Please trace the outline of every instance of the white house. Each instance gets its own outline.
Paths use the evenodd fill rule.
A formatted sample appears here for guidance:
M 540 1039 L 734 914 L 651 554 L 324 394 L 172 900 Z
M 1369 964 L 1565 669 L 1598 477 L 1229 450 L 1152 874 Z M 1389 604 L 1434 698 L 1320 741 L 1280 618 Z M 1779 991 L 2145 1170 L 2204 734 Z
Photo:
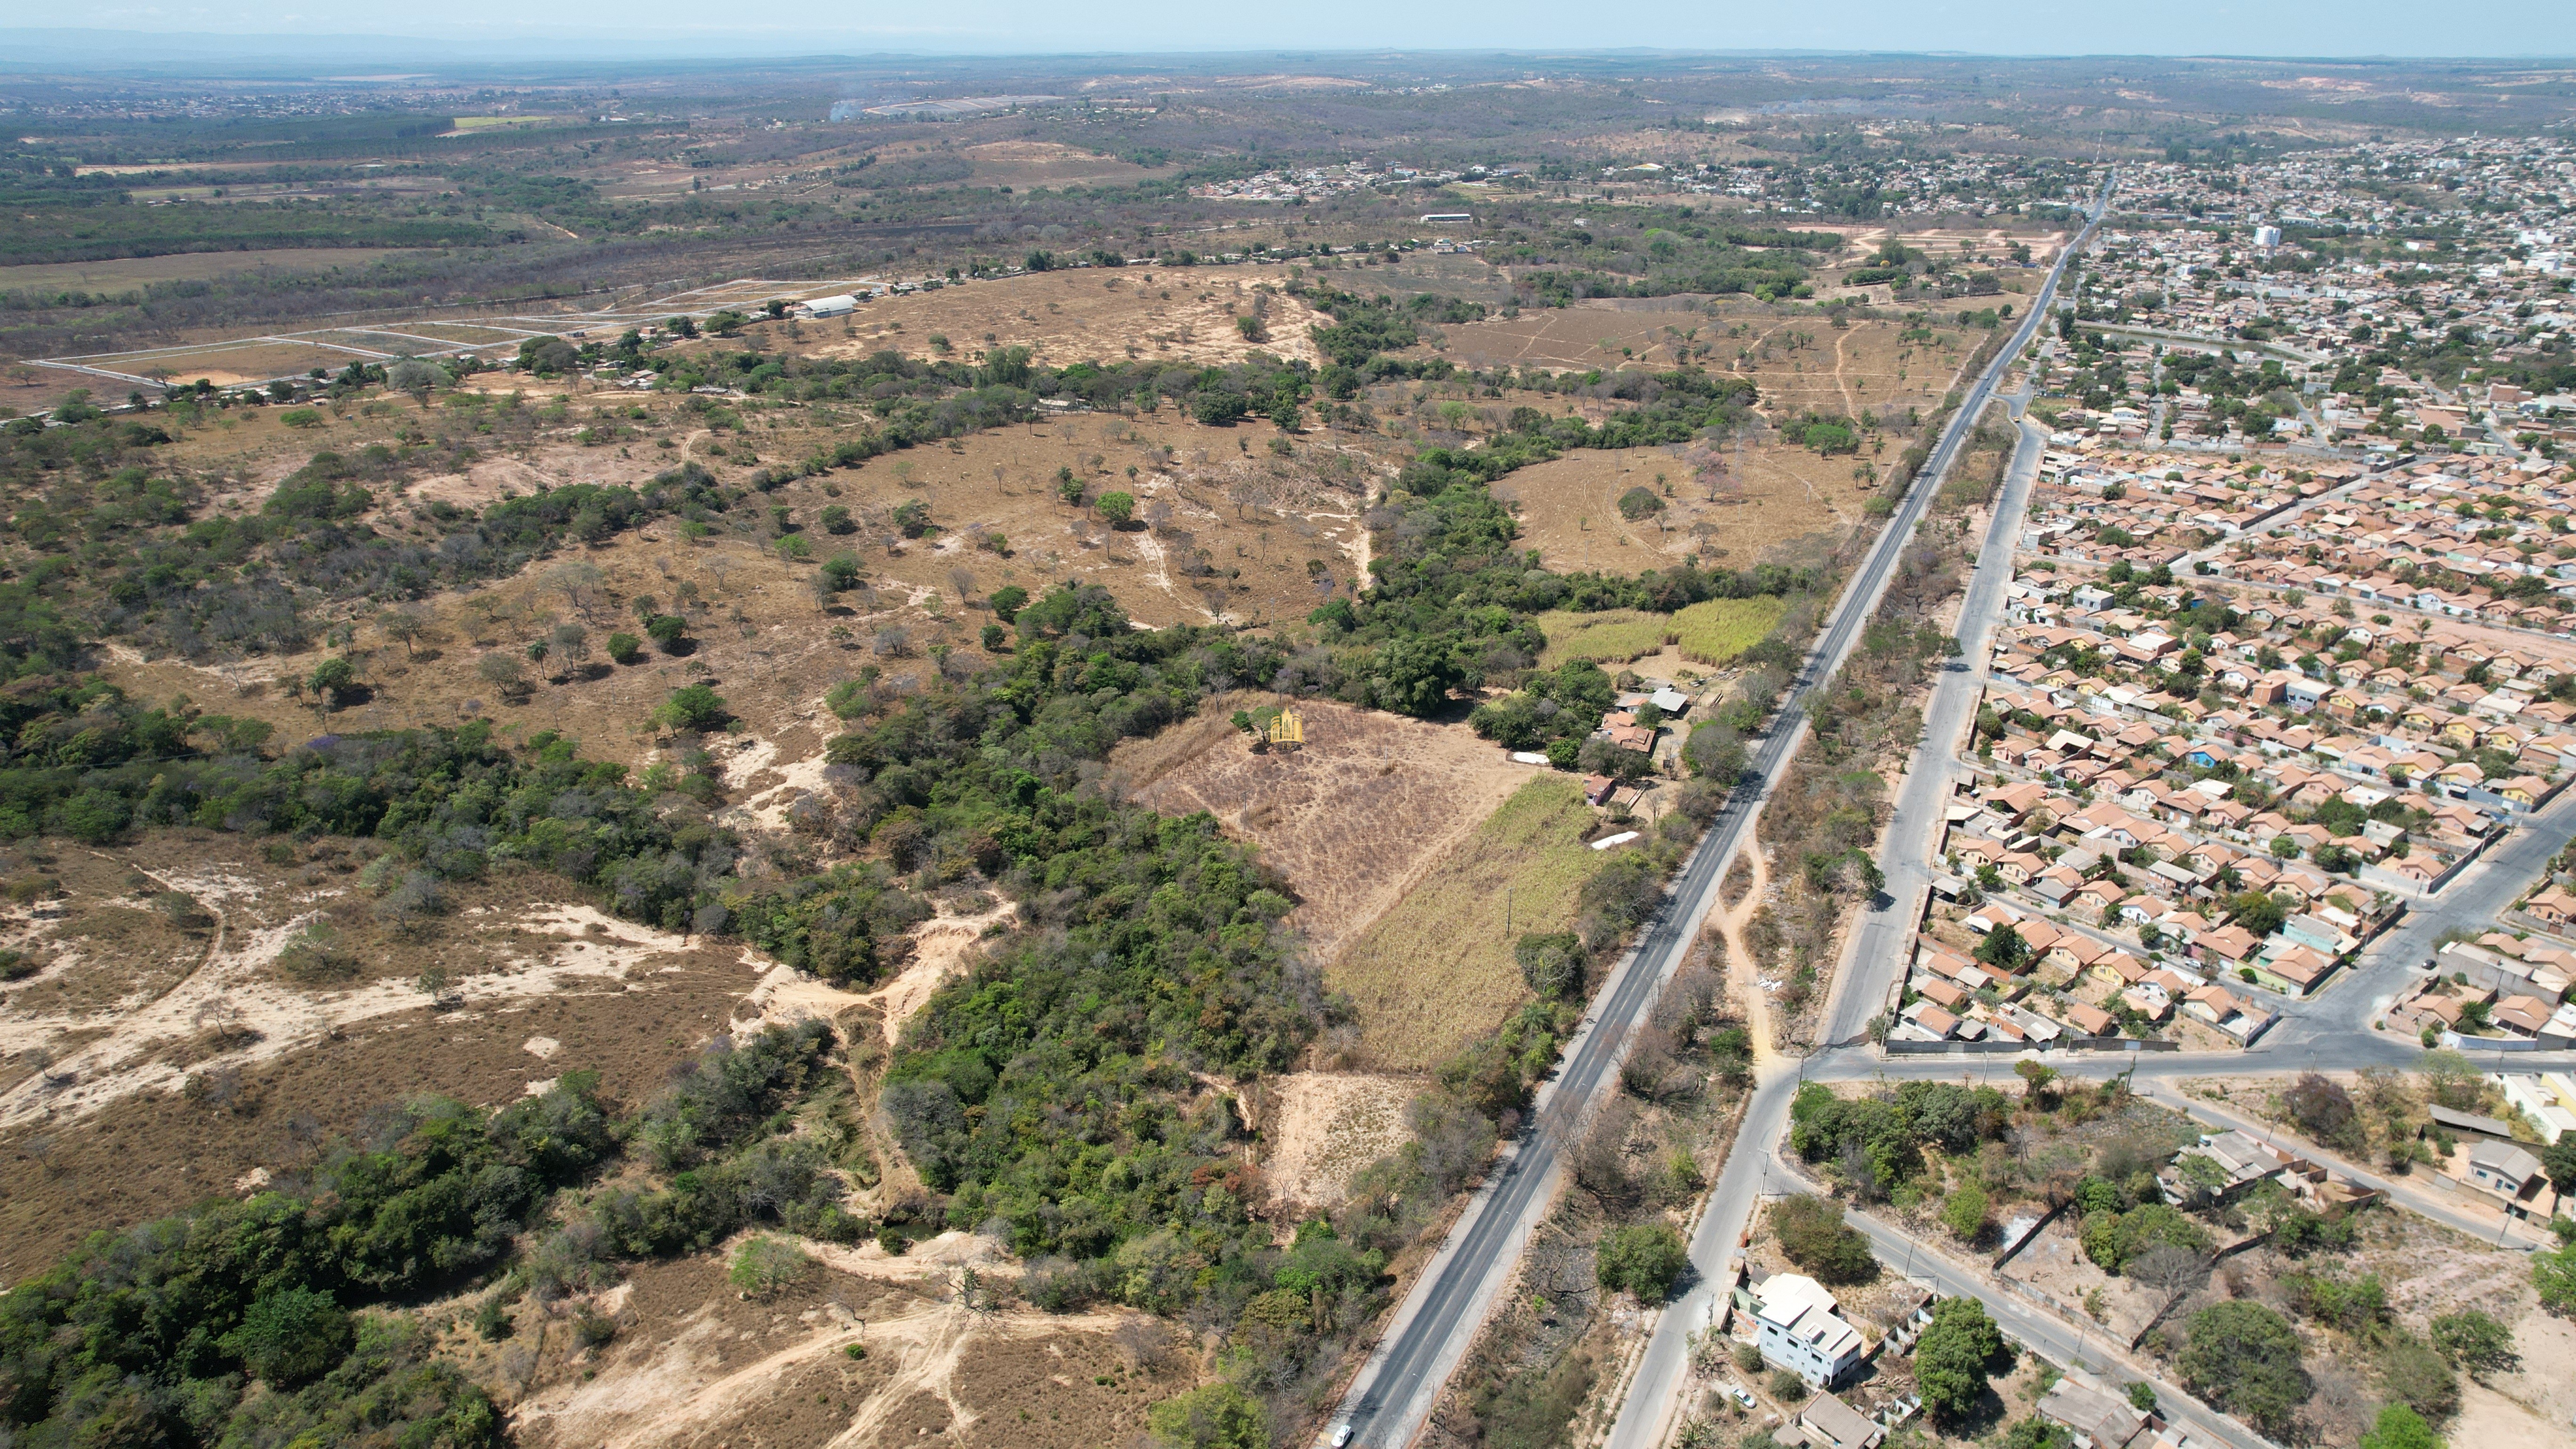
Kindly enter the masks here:
M 1768 1363 L 1795 1373 L 1812 1388 L 1830 1388 L 1859 1364 L 1865 1349 L 1859 1332 L 1838 1314 L 1838 1305 L 1832 1294 L 1811 1277 L 1797 1274 L 1772 1275 L 1754 1290 L 1758 1300 L 1759 1348 Z

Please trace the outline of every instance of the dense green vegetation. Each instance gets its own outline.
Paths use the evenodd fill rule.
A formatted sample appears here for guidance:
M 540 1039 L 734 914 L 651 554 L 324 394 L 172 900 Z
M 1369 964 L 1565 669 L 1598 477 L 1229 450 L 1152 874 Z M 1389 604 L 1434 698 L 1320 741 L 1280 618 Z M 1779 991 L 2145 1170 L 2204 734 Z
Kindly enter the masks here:
M 1973 1151 L 1981 1141 L 2001 1135 L 2011 1115 L 2005 1095 L 1991 1087 L 1968 1088 L 1944 1082 L 1911 1081 L 1872 1097 L 1843 1099 L 1818 1082 L 1802 1087 L 1792 1106 L 1791 1144 L 1804 1160 L 1832 1165 L 1863 1194 L 1882 1193 L 1922 1172 L 1924 1148 L 1936 1147 L 1952 1156 Z

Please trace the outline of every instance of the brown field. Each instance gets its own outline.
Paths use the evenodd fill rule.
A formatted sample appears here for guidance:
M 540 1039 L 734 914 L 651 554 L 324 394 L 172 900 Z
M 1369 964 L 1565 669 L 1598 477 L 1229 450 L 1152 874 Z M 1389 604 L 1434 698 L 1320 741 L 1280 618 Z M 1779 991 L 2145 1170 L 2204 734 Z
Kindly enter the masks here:
M 1562 308 L 1532 308 L 1515 318 L 1497 318 L 1442 328 L 1446 352 L 1455 362 L 1476 367 L 1536 367 L 1554 370 L 1611 369 L 1624 364 L 1675 366 L 1681 359 L 1677 350 L 1683 343 L 1712 337 L 1725 330 L 1706 307 L 1693 308 L 1680 299 L 1652 299 L 1649 303 L 1596 300 Z
M 272 268 L 293 271 L 364 267 L 379 260 L 411 254 L 403 249 L 340 248 L 294 248 L 264 250 L 200 252 L 145 258 L 0 266 L 0 290 L 41 289 L 122 290 L 158 282 L 203 280 Z
M 1730 477 L 1741 481 L 1741 493 L 1710 501 L 1680 448 L 1581 451 L 1516 471 L 1494 485 L 1494 493 L 1516 510 L 1524 546 L 1537 549 L 1551 569 L 1629 574 L 1665 565 L 1690 554 L 1730 567 L 1748 566 L 1788 549 L 1804 547 L 1813 534 L 1838 535 L 1859 523 L 1862 495 L 1854 491 L 1850 459 L 1826 460 L 1808 450 L 1756 445 L 1731 454 Z M 1633 524 L 1621 517 L 1616 500 L 1633 486 L 1660 492 L 1658 472 L 1672 489 L 1664 510 Z
M 1259 349 L 1288 360 L 1318 360 L 1308 329 L 1332 320 L 1277 290 L 1288 280 L 1284 269 L 1246 265 L 1073 270 L 1038 273 L 879 299 L 845 320 L 809 325 L 805 333 L 819 352 L 849 354 L 889 347 L 918 356 L 931 351 L 930 335 L 944 335 L 959 358 L 1002 346 L 1027 345 L 1039 363 L 1059 366 L 1087 360 L 1114 362 L 1128 359 L 1225 364 Z M 1269 340 L 1258 344 L 1244 340 L 1234 319 L 1263 307 Z M 1254 290 L 1264 284 L 1275 290 L 1272 296 Z
M 398 931 L 376 920 L 352 875 L 369 843 L 325 840 L 295 847 L 296 864 L 272 863 L 241 837 L 169 831 L 103 854 L 71 846 L 30 863 L 64 885 L 60 898 L 0 917 L 0 936 L 42 968 L 9 988 L 0 1040 L 0 1281 L 43 1267 L 93 1229 L 123 1227 L 231 1190 L 254 1171 L 276 1176 L 303 1169 L 333 1135 L 358 1132 L 365 1114 L 425 1091 L 496 1106 L 572 1066 L 602 1071 L 609 1095 L 634 1103 L 725 1025 L 758 974 L 738 946 L 697 944 L 554 901 L 580 899 L 579 889 L 537 873 L 448 888 L 449 910 Z M 329 965 L 298 980 L 288 947 L 318 919 L 331 931 Z M 461 1007 L 437 1011 L 412 979 L 431 965 L 445 970 Z M 194 896 L 201 914 L 179 925 L 150 898 L 168 888 Z M 185 1098 L 180 1085 L 193 1077 L 212 1089 Z
M 160 376 L 179 384 L 205 378 L 221 387 L 305 372 L 316 366 L 337 371 L 360 359 L 356 353 L 292 342 L 248 341 L 142 351 L 83 358 L 82 365 L 145 379 Z M 43 367 L 58 380 L 76 376 L 77 384 L 112 390 L 118 383 Z
M 975 166 L 971 184 L 1010 187 L 1019 190 L 1076 186 L 1129 186 L 1155 173 L 1132 163 L 1055 143 L 1031 140 L 1003 140 L 967 147 L 960 153 Z
M 1258 845 L 1264 861 L 1287 875 L 1300 901 L 1289 921 L 1304 931 L 1317 960 L 1328 962 L 1402 899 L 1424 870 L 1464 839 L 1534 773 L 1459 725 L 1437 725 L 1322 701 L 1300 704 L 1307 742 L 1302 748 L 1256 755 L 1227 720 L 1233 710 L 1280 700 L 1247 694 L 1210 702 L 1199 717 L 1150 740 L 1121 746 L 1110 768 L 1137 800 L 1171 815 L 1208 810 L 1233 833 Z

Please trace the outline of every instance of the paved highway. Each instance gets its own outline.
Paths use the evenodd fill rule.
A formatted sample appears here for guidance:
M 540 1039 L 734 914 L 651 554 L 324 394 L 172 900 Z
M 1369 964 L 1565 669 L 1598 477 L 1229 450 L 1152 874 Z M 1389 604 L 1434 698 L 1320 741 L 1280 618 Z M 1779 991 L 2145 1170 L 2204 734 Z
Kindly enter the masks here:
M 1521 1249 L 1554 1198 L 1563 1146 L 1581 1131 L 1606 1083 L 1615 1092 L 1616 1067 L 1652 999 L 1694 941 L 1761 797 L 1779 778 L 1806 731 L 1805 705 L 1812 692 L 1836 673 L 1853 648 L 1943 477 L 2002 377 L 2045 319 L 2058 279 L 2095 224 L 2062 252 L 2009 343 L 1976 379 L 1892 518 L 1847 586 L 1748 763 L 1752 783 L 1739 790 L 1690 856 L 1657 917 L 1607 979 L 1555 1079 L 1535 1103 L 1532 1126 L 1501 1158 L 1440 1250 L 1413 1284 L 1379 1344 L 1354 1378 L 1333 1424 L 1348 1427 L 1357 1446 L 1400 1446 L 1410 1443 L 1511 1275 Z
M 1887 887 L 1855 936 L 1852 959 L 1838 975 L 1825 1015 L 1828 1043 L 1864 1038 L 1868 1021 L 1882 1006 L 1902 968 L 1904 938 L 1919 913 L 1957 754 L 1955 747 L 1977 705 L 1987 644 L 2009 581 L 2011 553 L 2039 457 L 2034 425 L 2024 421 L 2023 437 L 1969 584 L 1959 629 L 1964 652 L 1949 663 L 1926 709 L 1925 743 L 1900 794 L 1881 859 Z M 1667 1436 L 1687 1373 L 1687 1335 L 1711 1321 L 1728 1257 L 1737 1247 L 1772 1168 L 1769 1146 L 1782 1132 L 1800 1073 L 1783 1066 L 1762 1078 L 1689 1247 L 1697 1281 L 1661 1315 L 1607 1441 L 1608 1449 L 1648 1449 Z M 2041 326 L 2064 267 L 2089 238 L 2094 222 L 2065 249 L 2010 343 L 1978 379 L 1880 545 L 1907 544 L 1963 440 L 2004 375 Z

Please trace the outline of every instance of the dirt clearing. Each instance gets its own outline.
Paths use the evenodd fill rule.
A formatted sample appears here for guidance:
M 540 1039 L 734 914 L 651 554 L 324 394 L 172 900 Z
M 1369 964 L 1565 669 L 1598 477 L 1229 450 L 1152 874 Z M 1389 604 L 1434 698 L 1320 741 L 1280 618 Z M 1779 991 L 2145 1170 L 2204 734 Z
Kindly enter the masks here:
M 1849 461 L 1828 462 L 1802 450 L 1753 447 L 1727 456 L 1728 471 L 1716 486 L 1701 482 L 1682 448 L 1657 448 L 1584 450 L 1520 469 L 1495 483 L 1493 492 L 1516 510 L 1524 546 L 1537 549 L 1548 567 L 1561 572 L 1639 573 L 1696 554 L 1704 561 L 1737 568 L 1760 562 L 1792 541 L 1857 526 L 1864 497 L 1854 489 Z M 1663 506 L 1631 520 L 1621 514 L 1620 498 L 1641 487 Z

